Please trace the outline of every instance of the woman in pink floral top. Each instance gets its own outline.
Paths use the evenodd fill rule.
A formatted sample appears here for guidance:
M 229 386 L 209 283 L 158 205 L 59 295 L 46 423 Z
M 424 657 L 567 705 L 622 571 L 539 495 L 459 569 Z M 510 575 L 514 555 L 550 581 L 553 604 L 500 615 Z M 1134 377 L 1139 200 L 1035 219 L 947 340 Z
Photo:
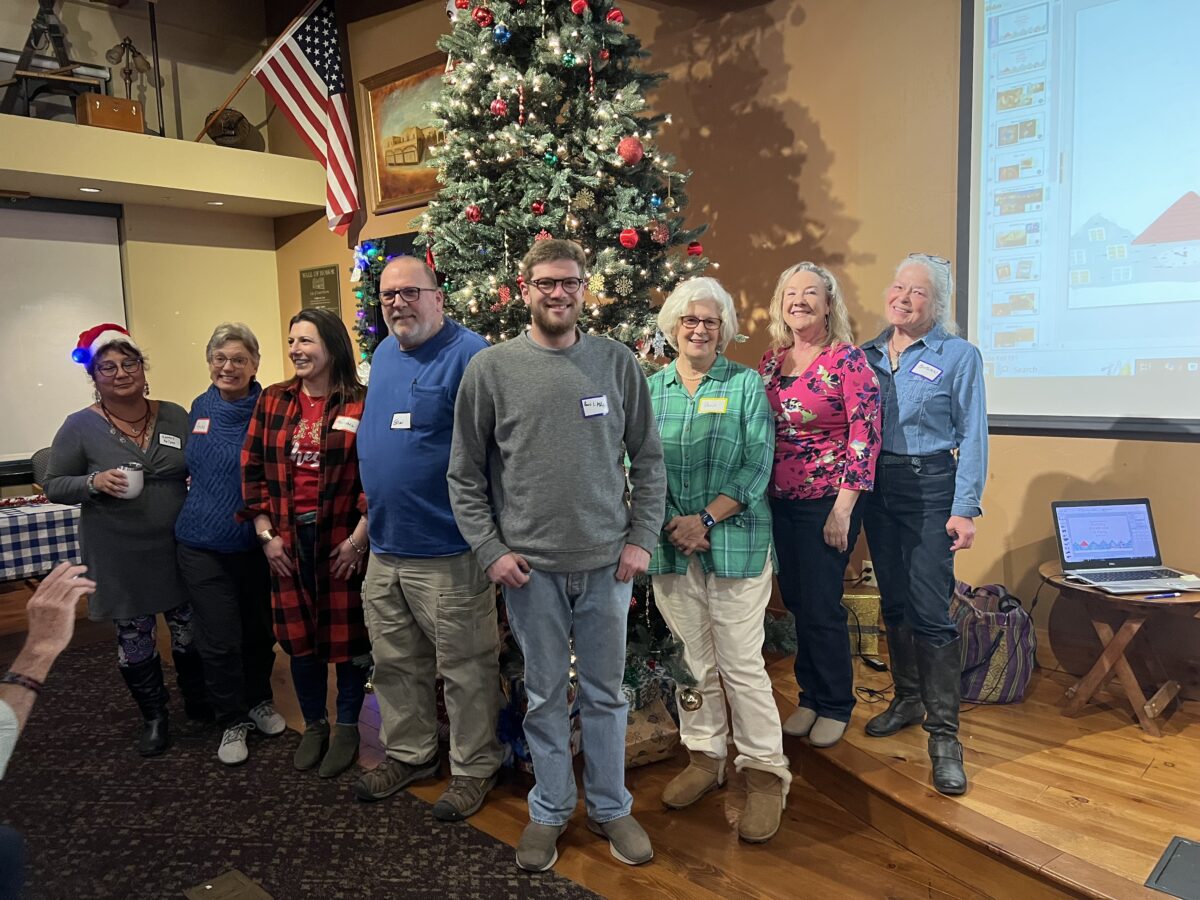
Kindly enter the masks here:
M 841 605 L 843 576 L 861 528 L 860 493 L 873 489 L 876 460 L 880 449 L 878 382 L 862 351 L 851 343 L 849 319 L 836 279 L 825 268 L 805 261 L 782 272 L 769 310 L 772 345 L 759 364 L 776 425 L 775 461 L 769 489 L 782 598 L 796 620 L 797 642 L 795 673 L 801 691 L 798 710 L 783 724 L 784 733 L 808 737 L 815 746 L 829 746 L 841 739 L 854 704 L 852 661 L 845 612 Z

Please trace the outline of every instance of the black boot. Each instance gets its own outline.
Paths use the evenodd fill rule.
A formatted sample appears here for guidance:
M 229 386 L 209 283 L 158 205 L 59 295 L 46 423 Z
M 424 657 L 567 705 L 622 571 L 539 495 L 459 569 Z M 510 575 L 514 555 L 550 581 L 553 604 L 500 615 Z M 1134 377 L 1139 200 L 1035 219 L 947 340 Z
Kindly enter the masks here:
M 146 758 L 162 754 L 169 746 L 168 711 L 168 696 L 164 681 L 160 658 L 157 654 L 150 659 L 120 669 L 128 687 L 143 716 L 145 723 L 137 745 L 138 753 Z
M 894 696 L 887 709 L 869 720 L 865 727 L 866 734 L 875 737 L 889 736 L 908 726 L 921 723 L 925 716 L 925 708 L 921 700 L 920 681 L 913 635 L 906 625 L 888 626 L 886 630 L 890 664 L 893 678 Z
M 184 699 L 185 712 L 190 721 L 215 722 L 215 713 L 207 699 L 202 658 L 194 645 L 186 651 L 172 649 L 172 654 L 177 676 L 177 684 Z
M 926 711 L 924 727 L 929 734 L 928 747 L 932 765 L 934 786 L 939 792 L 949 795 L 961 795 L 967 790 L 967 780 L 962 763 L 963 751 L 958 739 L 959 721 L 961 661 L 961 638 L 956 637 L 951 643 L 936 648 L 923 641 L 916 641 L 917 659 L 920 675 L 921 691 Z

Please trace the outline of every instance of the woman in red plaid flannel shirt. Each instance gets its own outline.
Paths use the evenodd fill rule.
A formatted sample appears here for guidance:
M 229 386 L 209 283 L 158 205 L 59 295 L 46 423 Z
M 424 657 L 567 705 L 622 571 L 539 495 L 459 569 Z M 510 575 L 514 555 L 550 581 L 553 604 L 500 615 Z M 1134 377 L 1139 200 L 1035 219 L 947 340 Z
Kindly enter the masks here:
M 354 354 L 348 331 L 335 312 L 317 309 L 301 311 L 290 321 L 289 356 L 295 367 L 296 377 L 264 389 L 254 412 L 242 453 L 244 517 L 252 517 L 271 570 L 275 635 L 290 657 L 293 682 L 307 728 L 294 757 L 295 768 L 305 770 L 320 765 L 320 777 L 334 777 L 349 768 L 358 756 L 358 715 L 362 705 L 370 647 L 359 594 L 368 541 L 364 499 L 359 475 L 356 440 L 365 391 L 356 374 Z M 326 704 L 328 663 L 337 664 L 337 718 L 331 733 Z

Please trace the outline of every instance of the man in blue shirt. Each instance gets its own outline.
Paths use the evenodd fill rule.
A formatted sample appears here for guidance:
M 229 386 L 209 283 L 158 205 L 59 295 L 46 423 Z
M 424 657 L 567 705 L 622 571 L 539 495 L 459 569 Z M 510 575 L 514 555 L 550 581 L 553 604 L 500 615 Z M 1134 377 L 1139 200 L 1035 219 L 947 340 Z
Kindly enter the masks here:
M 499 705 L 498 638 L 494 589 L 458 529 L 449 503 L 447 477 L 455 400 L 465 365 L 488 344 L 478 335 L 445 317 L 443 296 L 433 272 L 418 258 L 403 256 L 390 261 L 381 274 L 379 296 L 390 333 L 375 350 L 365 408 L 357 436 L 360 472 L 367 499 L 371 555 L 361 590 L 375 664 L 373 682 L 380 709 L 385 762 L 359 779 L 354 791 L 361 800 L 379 800 L 439 771 L 434 678 L 441 674 L 451 733 L 451 782 L 432 810 L 435 817 L 452 822 L 477 812 L 494 783 L 502 755 L 495 731 Z

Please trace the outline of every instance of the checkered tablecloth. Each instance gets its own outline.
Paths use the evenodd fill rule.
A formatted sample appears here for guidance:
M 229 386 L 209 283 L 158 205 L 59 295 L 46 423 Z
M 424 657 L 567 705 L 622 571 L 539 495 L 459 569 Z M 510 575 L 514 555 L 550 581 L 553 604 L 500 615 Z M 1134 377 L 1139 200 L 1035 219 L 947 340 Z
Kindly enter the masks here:
M 80 509 L 77 505 L 46 503 L 14 508 L 0 508 L 0 581 L 32 577 L 47 574 L 61 561 L 79 562 L 78 525 Z

